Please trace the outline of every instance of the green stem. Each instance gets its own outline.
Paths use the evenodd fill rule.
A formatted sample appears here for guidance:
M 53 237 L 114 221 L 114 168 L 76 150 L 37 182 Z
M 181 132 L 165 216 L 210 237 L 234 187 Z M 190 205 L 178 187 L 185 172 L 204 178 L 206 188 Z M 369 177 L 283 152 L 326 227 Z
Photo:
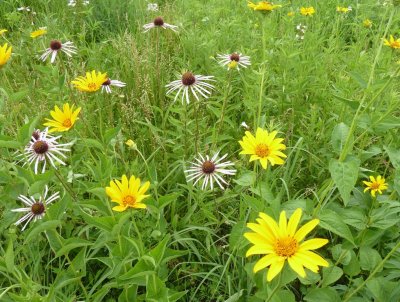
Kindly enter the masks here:
M 279 289 L 280 289 L 281 285 L 282 271 L 279 275 L 278 283 L 271 293 L 265 301 L 266 302 L 272 301 L 271 300 Z

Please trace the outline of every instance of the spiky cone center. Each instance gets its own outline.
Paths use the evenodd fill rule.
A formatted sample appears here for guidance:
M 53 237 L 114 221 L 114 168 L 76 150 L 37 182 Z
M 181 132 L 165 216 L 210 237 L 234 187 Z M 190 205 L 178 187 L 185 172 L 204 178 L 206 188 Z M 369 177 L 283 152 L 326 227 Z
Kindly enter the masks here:
M 233 61 L 239 62 L 240 58 L 239 54 L 235 53 L 232 53 L 230 56 L 230 60 Z
M 50 42 L 50 47 L 53 51 L 57 51 L 61 49 L 62 48 L 62 44 L 61 42 L 57 40 L 54 40 Z
M 109 77 L 102 85 L 105 86 L 109 86 L 111 83 L 111 81 Z
M 203 173 L 208 174 L 210 174 L 214 172 L 216 167 L 214 163 L 212 161 L 206 160 L 208 161 L 204 161 L 202 165 L 202 169 Z
M 182 84 L 186 86 L 190 86 L 194 84 L 196 81 L 196 79 L 192 72 L 187 72 L 182 75 Z
M 45 208 L 43 203 L 39 202 L 35 203 L 31 206 L 31 212 L 35 215 L 40 215 L 44 213 L 45 212 Z
M 257 145 L 256 144 L 255 150 L 255 154 L 261 158 L 268 157 L 270 154 L 270 148 L 265 144 L 261 143 Z
M 156 17 L 153 22 L 155 26 L 160 26 L 164 25 L 164 23 L 163 18 L 159 17 Z
M 35 142 L 32 147 L 35 153 L 38 154 L 43 154 L 47 152 L 49 147 L 48 143 L 44 141 L 40 140 L 39 140 Z
M 134 206 L 135 202 L 136 204 L 136 199 L 135 197 L 130 195 L 126 195 L 123 199 L 122 202 L 124 206 L 129 207 L 130 205 L 130 207 Z
M 293 256 L 297 251 L 299 246 L 297 240 L 292 237 L 286 237 L 277 239 L 274 245 L 274 249 L 277 255 L 287 258 Z

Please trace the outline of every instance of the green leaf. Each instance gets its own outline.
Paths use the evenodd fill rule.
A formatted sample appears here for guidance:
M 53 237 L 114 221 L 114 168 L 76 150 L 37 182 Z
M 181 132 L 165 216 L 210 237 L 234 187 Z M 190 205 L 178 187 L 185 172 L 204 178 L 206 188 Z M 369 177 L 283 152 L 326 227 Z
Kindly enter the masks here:
M 340 279 L 343 274 L 343 270 L 340 268 L 336 266 L 329 266 L 331 267 L 323 268 L 323 275 L 321 287 L 326 287 L 331 284 L 335 282 L 339 279 Z
M 353 237 L 351 232 L 349 228 L 343 221 L 341 216 L 332 210 L 328 209 L 326 209 L 321 212 L 319 219 L 320 219 L 320 223 L 319 225 L 323 228 L 332 232 L 347 240 L 353 244 L 355 246 Z
M 357 276 L 360 272 L 360 265 L 356 255 L 353 250 L 349 253 L 351 254 L 351 258 L 350 263 L 344 266 L 343 267 L 344 272 L 351 277 Z
M 244 195 L 243 197 L 243 201 L 245 205 L 257 212 L 262 212 L 264 211 L 266 206 L 265 201 L 264 202 L 261 198 L 257 198 L 249 195 Z
M 400 169 L 400 150 L 397 148 L 390 147 L 386 146 L 384 146 L 384 149 L 387 153 L 392 164 L 394 168 L 399 169 Z
M 237 179 L 233 179 L 234 182 L 241 186 L 250 186 L 254 184 L 257 178 L 256 177 L 256 173 L 254 172 L 247 172 L 242 175 Z
M 332 249 L 332 255 L 333 259 L 339 263 L 344 265 L 348 265 L 350 263 L 351 259 L 351 250 L 350 250 L 343 248 L 342 244 L 337 244 L 339 245 L 335 245 Z
M 14 249 L 13 240 L 11 237 L 10 240 L 8 242 L 7 248 L 5 253 L 4 258 L 6 266 L 8 272 L 11 273 L 14 271 Z
M 248 242 L 243 236 L 244 232 L 247 230 L 245 221 L 238 221 L 233 227 L 230 234 L 229 241 L 229 248 L 232 252 L 235 248 L 239 248 L 243 247 L 248 244 Z
M 119 285 L 130 284 L 134 284 L 142 286 L 146 285 L 146 282 L 147 276 L 151 276 L 151 275 L 155 274 L 154 268 L 152 264 L 150 264 L 143 259 L 140 259 L 135 265 L 135 266 L 126 273 L 118 277 L 118 283 Z
M 346 124 L 342 123 L 336 125 L 332 132 L 331 141 L 333 148 L 338 154 L 340 154 L 347 139 L 349 132 L 349 128 Z M 351 143 L 353 140 L 353 134 L 351 137 Z
M 329 169 L 332 178 L 340 193 L 340 194 L 346 206 L 350 198 L 350 194 L 354 187 L 357 181 L 360 162 L 360 160 L 353 156 L 348 156 L 345 161 L 342 162 L 340 161 L 332 158 L 329 164 Z
M 280 290 L 276 292 L 276 293 L 272 298 L 270 301 L 273 302 L 294 302 L 296 301 L 295 296 L 291 291 L 287 290 Z
M 60 220 L 51 220 L 49 221 L 41 222 L 33 227 L 25 239 L 25 243 L 27 243 L 33 240 L 37 240 L 37 236 L 42 232 L 49 230 L 53 230 L 62 225 Z
M 153 249 L 149 252 L 149 255 L 154 258 L 156 265 L 158 266 L 163 262 L 164 254 L 166 250 L 168 242 L 169 242 L 170 236 L 168 233 L 163 240 Z
M 226 300 L 224 301 L 227 302 L 238 302 L 243 293 L 244 290 L 243 289 L 238 292 L 232 295 Z
M 329 288 L 315 288 L 310 290 L 304 298 L 305 301 L 312 302 L 322 302 L 320 301 L 327 302 L 340 302 L 341 300 L 339 294 L 332 288 L 327 287 Z
M 360 248 L 360 265 L 363 270 L 369 271 L 373 271 L 378 265 L 382 260 L 382 259 L 380 255 L 377 250 L 365 246 Z
M 57 251 L 55 257 L 59 257 L 63 255 L 67 255 L 71 250 L 79 247 L 88 246 L 92 244 L 91 242 L 83 239 L 77 238 L 70 238 L 65 240 L 61 249 Z

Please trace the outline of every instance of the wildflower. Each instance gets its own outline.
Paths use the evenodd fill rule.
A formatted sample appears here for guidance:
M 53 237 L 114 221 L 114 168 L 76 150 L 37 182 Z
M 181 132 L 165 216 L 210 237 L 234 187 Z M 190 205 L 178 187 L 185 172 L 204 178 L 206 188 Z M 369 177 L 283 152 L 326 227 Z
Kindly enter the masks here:
M 151 195 L 145 195 L 145 193 L 148 189 L 150 185 L 150 182 L 145 182 L 141 187 L 141 182 L 139 178 L 135 178 L 135 176 L 130 176 L 129 182 L 126 175 L 122 175 L 122 183 L 118 180 L 114 180 L 110 182 L 110 187 L 106 187 L 106 194 L 110 197 L 112 201 L 118 203 L 119 205 L 112 208 L 115 211 L 120 212 L 125 211 L 128 207 L 135 208 L 146 208 L 146 205 L 141 201 Z
M 0 29 L 0 36 L 1 36 L 5 33 L 9 31 L 5 29 Z
M 300 243 L 319 223 L 319 219 L 313 219 L 297 230 L 298 225 L 302 215 L 302 210 L 298 207 L 287 222 L 285 211 L 280 212 L 279 225 L 275 220 L 265 213 L 259 213 L 259 218 L 256 219 L 258 223 L 247 223 L 247 227 L 253 231 L 244 234 L 245 238 L 250 241 L 253 245 L 246 253 L 246 257 L 253 255 L 265 255 L 255 265 L 253 269 L 255 273 L 269 266 L 267 277 L 267 281 L 271 281 L 282 269 L 287 259 L 290 267 L 302 278 L 306 277 L 306 273 L 304 267 L 316 273 L 319 271 L 319 266 L 329 267 L 329 263 L 320 256 L 310 251 L 320 248 L 328 243 L 328 239 L 314 238 Z
M 17 11 L 25 11 L 30 12 L 31 11 L 30 7 L 27 7 L 24 6 L 17 8 Z
M 370 19 L 365 19 L 363 22 L 363 26 L 366 28 L 371 28 L 373 23 L 372 22 Z
M 158 4 L 156 3 L 148 3 L 147 8 L 148 11 L 158 11 Z
M 104 89 L 107 93 L 111 93 L 112 92 L 110 86 L 123 87 L 127 86 L 126 85 L 126 83 L 116 80 L 111 80 L 110 78 L 106 78 L 108 79 L 103 83 L 101 88 L 103 93 Z
M 43 162 L 43 165 L 41 173 L 44 173 L 46 166 L 48 160 L 52 166 L 56 169 L 55 161 L 62 165 L 66 165 L 63 161 L 57 157 L 57 155 L 65 159 L 67 157 L 62 153 L 71 151 L 69 148 L 65 148 L 71 145 L 71 143 L 64 144 L 60 144 L 56 141 L 62 136 L 55 137 L 48 135 L 48 130 L 47 128 L 43 131 L 37 130 L 33 132 L 31 139 L 27 146 L 25 147 L 23 157 L 24 155 L 27 160 L 25 164 L 31 165 L 34 161 L 34 170 L 35 174 L 38 174 L 38 168 L 40 163 Z
M 301 23 L 297 25 L 296 28 L 297 33 L 296 34 L 296 39 L 300 40 L 304 40 L 304 38 L 307 27 L 306 25 L 302 25 Z
M 311 6 L 312 7 L 301 7 L 300 10 L 301 15 L 306 16 L 311 16 L 315 13 L 315 9 Z
M 154 22 L 146 24 L 142 27 L 146 30 L 143 31 L 146 32 L 153 28 L 157 28 L 161 27 L 165 29 L 170 29 L 176 32 L 178 27 L 164 22 L 163 18 L 161 17 L 157 17 L 152 21 Z
M 74 112 L 74 105 L 71 106 L 67 103 L 63 105 L 63 110 L 61 111 L 58 106 L 54 106 L 54 111 L 49 111 L 54 120 L 49 119 L 45 118 L 48 122 L 44 123 L 44 126 L 53 127 L 49 131 L 49 133 L 54 132 L 62 132 L 70 130 L 73 126 L 78 118 L 78 115 L 82 107 L 77 108 Z
M 362 182 L 366 185 L 366 189 L 365 187 L 364 192 L 370 190 L 371 195 L 374 197 L 376 196 L 376 192 L 379 192 L 377 193 L 382 194 L 382 190 L 383 191 L 388 189 L 388 185 L 389 184 L 385 183 L 385 178 L 384 178 L 379 175 L 375 178 L 374 176 L 369 176 L 370 182 L 368 181 L 364 181 Z
M 166 85 L 169 89 L 166 93 L 167 95 L 173 92 L 177 91 L 174 99 L 174 103 L 181 93 L 181 98 L 182 104 L 185 100 L 189 105 L 189 90 L 193 94 L 195 98 L 199 101 L 198 93 L 205 98 L 208 98 L 211 94 L 210 90 L 214 89 L 214 86 L 206 82 L 209 81 L 213 81 L 213 76 L 209 76 L 195 75 L 190 72 L 185 72 L 182 76 L 180 80 L 176 80 Z
M 295 12 L 293 11 L 291 11 L 287 13 L 287 16 L 291 17 L 295 16 Z
M 46 198 L 48 192 L 48 188 L 46 185 L 44 194 L 37 200 L 32 196 L 29 198 L 23 195 L 19 195 L 18 199 L 24 203 L 28 207 L 15 209 L 11 210 L 13 212 L 28 212 L 14 224 L 17 225 L 26 221 L 25 225 L 23 226 L 22 231 L 24 231 L 26 227 L 31 220 L 36 221 L 43 218 L 45 214 L 47 206 L 55 200 L 59 198 L 59 192 L 57 192 L 52 195 L 47 199 Z
M 384 45 L 388 46 L 394 49 L 400 49 L 400 38 L 399 38 L 395 40 L 393 36 L 394 35 L 390 35 L 390 39 L 389 40 L 385 39 L 384 40 Z
M 226 167 L 232 166 L 235 164 L 229 161 L 221 162 L 228 156 L 226 154 L 218 159 L 219 153 L 218 151 L 211 159 L 208 155 L 204 157 L 199 153 L 199 158 L 195 158 L 195 162 L 192 162 L 192 166 L 184 172 L 187 173 L 188 182 L 194 180 L 193 186 L 201 180 L 203 180 L 201 189 L 205 190 L 209 184 L 212 190 L 214 179 L 215 181 L 221 189 L 224 189 L 223 184 L 227 185 L 227 182 L 223 179 L 221 175 L 236 175 L 236 169 L 226 169 Z
M 269 12 L 274 10 L 274 9 L 282 7 L 281 5 L 274 5 L 273 3 L 266 1 L 260 1 L 256 4 L 250 1 L 248 3 L 248 7 L 251 8 L 256 11 L 264 11 Z
M 78 89 L 79 91 L 88 92 L 93 92 L 98 91 L 107 80 L 108 78 L 106 73 L 97 72 L 94 70 L 91 72 L 86 72 L 86 77 L 81 76 L 70 82 L 76 87 L 74 88 Z
M 216 56 L 221 60 L 218 63 L 222 66 L 228 66 L 228 70 L 231 69 L 235 68 L 240 69 L 239 67 L 248 68 L 246 67 L 251 65 L 249 56 L 244 56 L 240 53 L 241 54 L 235 53 L 231 53 L 233 54 L 220 54 Z
M 352 7 L 351 6 L 345 7 L 343 7 L 337 6 L 336 11 L 340 13 L 346 14 L 352 11 Z
M 30 35 L 31 38 L 36 38 L 41 36 L 47 33 L 46 27 L 43 27 L 37 30 L 32 32 Z
M 129 148 L 133 150 L 137 150 L 137 145 L 132 139 L 128 139 L 125 143 Z
M 246 154 L 251 155 L 250 162 L 255 160 L 259 160 L 262 167 L 266 169 L 269 161 L 272 166 L 276 165 L 274 164 L 280 165 L 284 164 L 284 160 L 281 158 L 286 158 L 287 156 L 279 150 L 285 150 L 286 146 L 281 143 L 284 139 L 280 138 L 275 138 L 277 131 L 274 131 L 268 134 L 268 131 L 258 127 L 255 138 L 249 131 L 246 131 L 242 141 L 239 142 L 243 150 L 239 154 Z
M 10 59 L 12 50 L 12 46 L 8 47 L 8 44 L 6 43 L 2 46 L 0 46 L 0 68 L 2 68 L 2 66 L 6 64 L 9 59 Z
M 54 63 L 57 53 L 60 51 L 64 52 L 67 56 L 71 57 L 73 55 L 71 54 L 76 54 L 76 48 L 73 44 L 73 42 L 68 41 L 64 43 L 58 40 L 52 40 L 50 43 L 50 47 L 45 50 L 45 51 L 40 58 L 43 62 L 44 61 L 50 56 L 51 53 L 51 63 Z
M 245 123 L 247 122 L 243 121 L 240 126 L 241 126 L 246 129 L 250 129 L 250 127 Z

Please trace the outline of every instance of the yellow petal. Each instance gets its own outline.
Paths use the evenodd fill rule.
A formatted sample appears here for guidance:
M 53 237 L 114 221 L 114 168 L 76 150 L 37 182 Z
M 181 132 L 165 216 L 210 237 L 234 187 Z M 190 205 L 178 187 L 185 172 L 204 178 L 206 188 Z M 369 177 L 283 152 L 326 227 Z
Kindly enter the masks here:
M 267 281 L 270 281 L 280 273 L 283 268 L 285 261 L 286 260 L 282 257 L 277 257 L 280 258 L 280 259 L 271 264 L 271 265 L 268 271 L 267 277 Z
M 327 239 L 318 238 L 314 238 L 309 240 L 308 240 L 299 245 L 299 249 L 300 251 L 311 250 L 317 249 L 325 245 L 329 242 Z
M 253 269 L 253 272 L 256 273 L 261 270 L 276 262 L 279 262 L 281 257 L 280 257 L 275 254 L 269 254 L 259 259 L 261 260 L 257 261 Z
M 259 244 L 251 247 L 249 249 L 246 254 L 246 258 L 247 257 L 254 255 L 265 254 L 270 254 L 274 252 L 273 246 L 269 244 Z
M 296 233 L 294 237 L 298 242 L 299 242 L 305 238 L 305 236 L 309 233 L 318 225 L 319 221 L 318 219 L 313 219 L 300 228 Z
M 127 207 L 119 205 L 114 207 L 111 209 L 118 212 L 120 212 L 124 211 L 128 208 Z
M 293 257 L 289 257 L 288 260 L 288 262 L 290 266 L 300 277 L 305 278 L 306 276 L 306 272 L 305 274 L 304 268 L 302 264 L 299 259 L 300 258 Z
M 300 251 L 302 252 L 297 252 L 296 255 L 299 254 L 304 256 L 308 258 L 311 263 L 315 265 L 320 266 L 328 267 L 329 265 L 329 263 L 324 259 L 320 256 L 310 251 Z
M 294 236 L 300 220 L 302 215 L 302 210 L 303 209 L 299 208 L 295 210 L 295 211 L 292 215 L 289 220 L 287 229 L 288 235 L 292 236 L 292 237 Z

